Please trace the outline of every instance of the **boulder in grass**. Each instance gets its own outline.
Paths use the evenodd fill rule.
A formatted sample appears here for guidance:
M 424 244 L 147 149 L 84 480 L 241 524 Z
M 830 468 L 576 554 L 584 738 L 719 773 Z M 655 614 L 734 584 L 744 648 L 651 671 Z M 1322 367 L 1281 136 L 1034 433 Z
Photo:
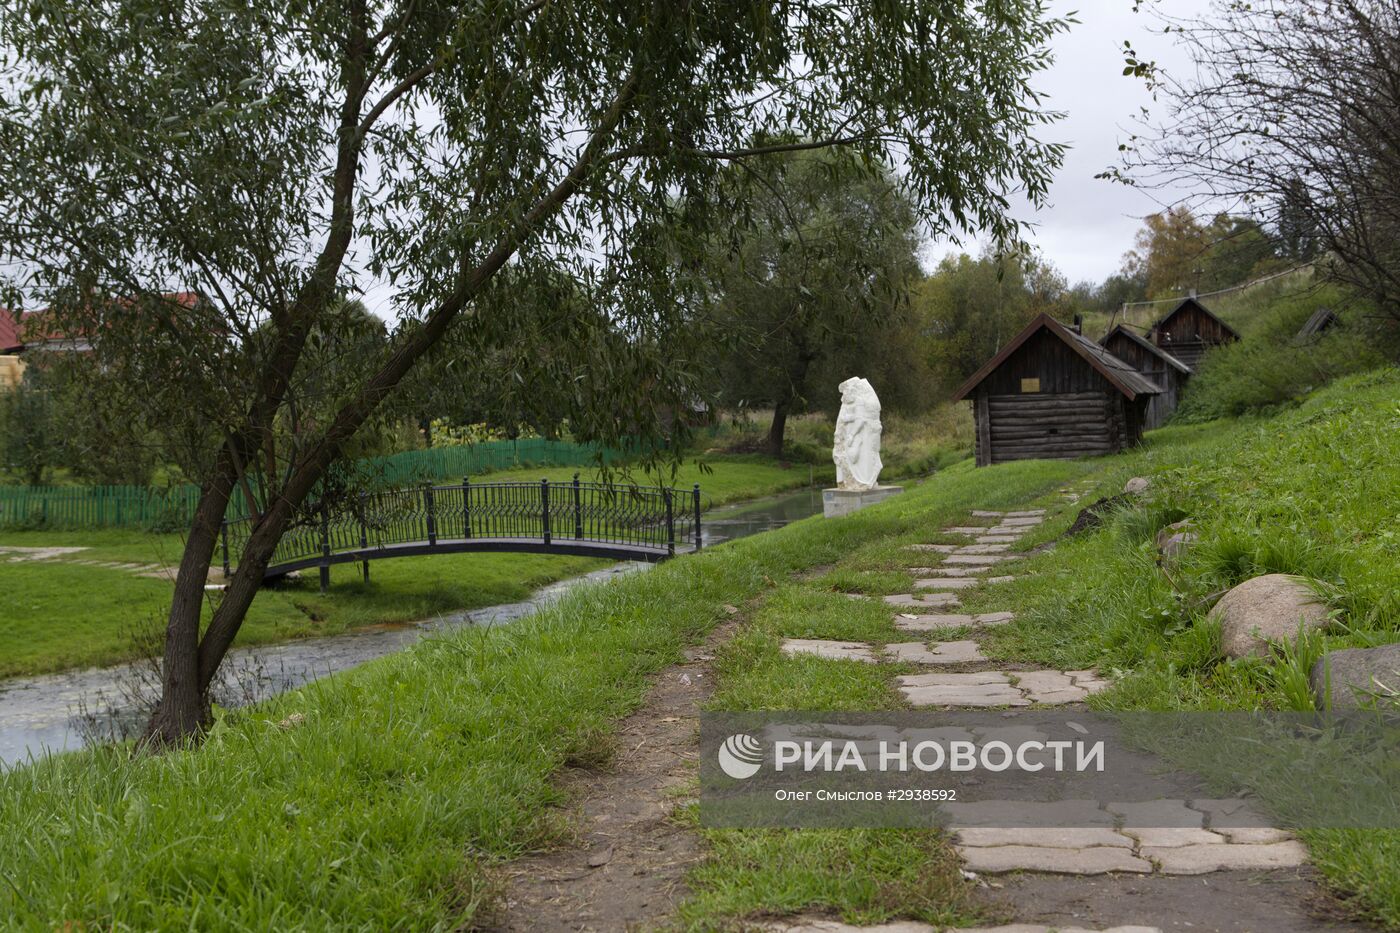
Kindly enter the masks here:
M 1179 556 L 1188 547 L 1198 539 L 1198 535 L 1193 531 L 1194 524 L 1189 518 L 1166 526 L 1159 531 L 1156 538 L 1156 546 L 1161 557 L 1165 559 L 1171 559 Z
M 1302 578 L 1285 574 L 1269 574 L 1247 580 L 1227 592 L 1210 611 L 1210 617 L 1221 623 L 1221 652 L 1229 658 L 1268 657 L 1271 643 L 1290 642 L 1298 637 L 1299 631 L 1314 632 L 1325 628 L 1329 621 L 1328 608 Z
M 1389 706 L 1400 708 L 1400 643 L 1365 649 L 1346 649 L 1329 652 L 1314 665 L 1310 673 L 1310 683 L 1319 709 L 1352 710 L 1374 704 L 1382 708 Z
M 1123 493 L 1129 495 L 1140 496 L 1146 494 L 1150 487 L 1151 482 L 1147 477 L 1132 477 L 1127 481 L 1123 489 Z

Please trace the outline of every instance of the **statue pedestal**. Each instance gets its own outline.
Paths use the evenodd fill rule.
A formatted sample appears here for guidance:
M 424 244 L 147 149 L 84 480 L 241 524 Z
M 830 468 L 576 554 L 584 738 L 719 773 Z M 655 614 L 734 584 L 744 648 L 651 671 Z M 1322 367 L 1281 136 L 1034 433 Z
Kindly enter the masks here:
M 825 517 L 831 518 L 844 516 L 904 492 L 902 486 L 878 486 L 868 490 L 849 490 L 837 488 L 830 488 L 823 490 L 823 511 Z

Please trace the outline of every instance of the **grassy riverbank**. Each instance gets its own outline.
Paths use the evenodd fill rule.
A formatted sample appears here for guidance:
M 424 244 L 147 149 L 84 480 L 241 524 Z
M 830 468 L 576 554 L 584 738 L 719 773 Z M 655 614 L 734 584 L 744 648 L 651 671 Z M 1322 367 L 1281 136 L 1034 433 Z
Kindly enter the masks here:
M 89 549 L 52 561 L 10 562 L 0 553 L 0 590 L 8 603 L 0 618 L 0 677 L 114 663 L 132 658 L 143 641 L 162 630 L 172 588 L 166 580 L 140 576 L 126 569 L 76 563 L 81 561 L 174 567 L 183 549 L 181 535 L 107 530 L 86 532 L 0 532 L 0 547 L 84 547 Z M 502 554 L 463 554 L 375 562 L 370 585 L 362 584 L 357 565 L 340 565 L 332 568 L 332 590 L 322 596 L 314 577 L 260 593 L 239 636 L 239 646 L 275 643 L 301 637 L 330 635 L 369 625 L 406 623 L 447 613 L 520 600 L 544 584 L 606 566 L 604 561 L 578 557 Z M 785 466 L 757 455 L 708 458 L 709 473 L 689 462 L 667 480 L 683 488 L 699 482 L 706 507 L 807 486 L 815 472 L 806 465 Z M 569 480 L 576 471 L 569 467 L 490 473 L 490 481 Z M 658 481 L 656 476 L 635 475 L 629 479 L 642 484 Z
M 1327 581 L 1341 624 L 1330 643 L 1354 644 L 1397 637 L 1396 505 L 1400 492 L 1400 378 L 1391 373 L 1346 380 L 1280 416 L 1160 431 L 1135 453 L 1086 463 L 1028 462 L 977 470 L 964 463 L 911 488 L 901 497 L 841 521 L 814 520 L 675 560 L 649 573 L 573 593 L 555 607 L 509 627 L 455 632 L 243 712 L 225 715 L 203 747 L 156 758 L 133 758 L 120 747 L 52 758 L 0 778 L 0 917 L 16 926 L 422 928 L 481 923 L 499 901 L 501 865 L 527 851 L 568 840 L 556 778 L 560 769 L 608 767 L 611 724 L 643 702 L 650 678 L 742 606 L 744 623 L 718 653 L 715 707 L 727 709 L 883 709 L 899 704 L 890 679 L 900 668 L 785 656 L 777 649 L 782 636 L 900 641 L 886 612 L 842 594 L 908 591 L 907 543 L 931 540 L 935 529 L 964 520 L 969 509 L 1061 503 L 1051 492 L 1067 483 L 1106 495 L 1133 474 L 1153 475 L 1155 496 L 1114 516 L 1107 528 L 1026 560 L 997 592 L 997 608 L 1014 608 L 1019 621 L 998 631 L 988 650 L 1004 658 L 1101 667 L 1119 682 L 1094 702 L 1114 708 L 1293 708 L 1299 696 L 1289 663 L 1221 662 L 1198 595 L 1265 569 L 1310 573 Z M 864 923 L 911 916 L 937 923 L 997 922 L 977 909 L 941 834 L 909 831 L 814 832 L 732 831 L 707 833 L 708 857 L 693 872 L 680 920 L 696 930 L 812 910 Z M 1400 873 L 1394 831 L 1302 832 L 1327 882 L 1360 914 L 1400 928 Z M 1154 529 L 1186 512 L 1196 520 L 1202 540 L 1168 576 L 1157 568 L 1148 541 Z M 1066 528 L 1075 511 L 1062 506 L 1016 548 L 1047 542 Z M 969 589 L 964 604 L 975 612 L 986 593 Z

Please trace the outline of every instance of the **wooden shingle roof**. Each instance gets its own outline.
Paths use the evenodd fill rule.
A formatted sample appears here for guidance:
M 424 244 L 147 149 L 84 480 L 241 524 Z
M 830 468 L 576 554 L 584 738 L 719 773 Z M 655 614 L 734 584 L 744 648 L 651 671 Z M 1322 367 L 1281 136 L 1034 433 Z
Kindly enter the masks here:
M 1046 330 L 1061 340 L 1081 357 L 1116 389 L 1131 401 L 1141 395 L 1154 395 L 1160 392 L 1157 386 L 1131 366 L 1101 346 L 1070 329 L 1043 312 L 976 372 L 954 393 L 953 401 L 965 399 L 986 377 L 1001 365 L 1034 334 Z
M 1150 331 L 1155 331 L 1163 327 L 1174 317 L 1189 307 L 1193 307 L 1218 324 L 1228 334 L 1236 339 L 1240 339 L 1240 334 L 1212 312 L 1196 298 L 1188 297 L 1183 299 L 1153 325 Z
M 1103 337 L 1099 344 L 1106 346 L 1110 339 L 1117 334 L 1123 335 L 1145 350 L 1161 359 L 1173 368 L 1184 374 L 1191 374 L 1192 368 L 1142 336 L 1133 332 L 1124 325 L 1119 324 Z

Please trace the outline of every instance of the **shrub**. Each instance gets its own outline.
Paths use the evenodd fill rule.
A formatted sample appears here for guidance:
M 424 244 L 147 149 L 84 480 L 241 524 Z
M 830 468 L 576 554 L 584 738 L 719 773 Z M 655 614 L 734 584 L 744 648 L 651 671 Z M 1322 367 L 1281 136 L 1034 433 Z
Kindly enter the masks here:
M 1291 403 L 1342 376 L 1373 369 L 1385 362 L 1384 339 L 1367 326 L 1361 309 L 1354 307 L 1343 313 L 1343 324 L 1316 337 L 1300 341 L 1295 335 L 1319 305 L 1336 306 L 1347 299 L 1334 289 L 1313 289 L 1282 298 L 1256 320 L 1253 331 L 1240 342 L 1212 350 L 1202 360 L 1185 393 L 1174 420 L 1189 423 L 1270 410 Z

